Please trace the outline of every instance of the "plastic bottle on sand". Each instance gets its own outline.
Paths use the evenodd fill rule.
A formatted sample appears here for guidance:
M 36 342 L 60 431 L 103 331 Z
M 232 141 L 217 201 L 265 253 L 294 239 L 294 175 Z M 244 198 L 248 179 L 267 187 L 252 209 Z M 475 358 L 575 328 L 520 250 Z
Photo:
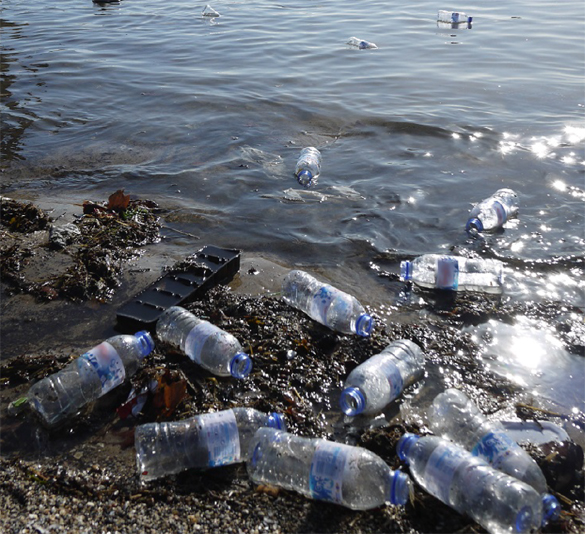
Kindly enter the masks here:
M 471 211 L 466 226 L 466 231 L 472 235 L 483 232 L 492 232 L 499 229 L 510 219 L 516 216 L 518 211 L 518 196 L 513 190 L 505 188 L 497 191 L 493 195 L 474 206 Z
M 364 448 L 351 446 L 317 438 L 306 438 L 268 428 L 261 428 L 256 433 L 250 447 L 250 459 L 247 463 L 248 474 L 256 484 L 267 484 L 298 492 L 309 498 L 331 502 L 356 510 L 365 510 L 388 504 L 405 504 L 409 497 L 412 483 L 409 477 L 400 471 L 393 471 L 379 456 Z
M 171 345 L 185 353 L 192 361 L 218 376 L 232 376 L 236 378 L 244 378 L 251 372 L 252 362 L 249 356 L 244 352 L 240 343 L 233 335 L 208 322 L 197 317 L 190 312 L 179 306 L 173 306 L 166 310 L 160 317 L 156 325 L 156 334 L 159 339 Z
M 430 427 L 434 433 L 457 443 L 474 455 L 482 458 L 495 468 L 523 481 L 530 485 L 539 493 L 545 493 L 547 489 L 546 479 L 538 465 L 516 442 L 507 435 L 502 425 L 497 422 L 488 420 L 477 407 L 462 391 L 455 389 L 449 389 L 436 396 L 428 412 Z
M 142 359 L 150 353 L 155 346 L 149 332 L 142 331 L 132 335 L 120 335 L 109 338 L 76 359 L 60 371 L 41 380 L 32 386 L 28 393 L 28 403 L 48 427 L 53 426 L 78 412 L 82 407 L 104 395 L 122 383 L 136 372 Z
M 472 259 L 456 256 L 433 254 L 426 254 L 409 261 L 404 261 L 400 263 L 401 273 L 401 280 L 414 282 L 418 286 L 429 289 L 436 289 L 460 291 L 472 291 L 497 294 L 502 292 L 503 280 L 503 263 L 494 259 Z
M 348 334 L 355 334 L 365 337 L 369 336 L 373 325 L 373 320 L 356 298 L 329 285 L 321 282 L 306 272 L 298 270 L 293 270 L 287 274 L 283 282 L 283 297 L 286 303 L 302 311 L 318 322 L 336 331 Z
M 314 147 L 305 147 L 301 152 L 295 168 L 295 175 L 299 183 L 304 186 L 308 187 L 312 185 L 320 174 L 322 158 L 319 150 Z
M 397 449 L 399 457 L 406 462 L 415 481 L 429 493 L 462 514 L 467 514 L 492 534 L 508 533 L 525 534 L 538 530 L 542 525 L 558 516 L 560 509 L 558 501 L 551 495 L 541 495 L 529 485 L 495 469 L 482 459 L 473 455 L 454 443 L 436 436 L 419 436 L 407 433 L 398 442 Z
M 342 410 L 346 415 L 353 416 L 363 414 L 369 415 L 377 413 L 384 409 L 387 405 L 400 395 L 404 388 L 422 377 L 424 373 L 424 355 L 419 346 L 408 340 L 397 340 L 388 345 L 382 352 L 370 358 L 352 370 L 346 380 L 340 398 L 340 405 Z
M 263 426 L 285 429 L 284 417 L 277 413 L 266 414 L 252 408 L 239 407 L 218 412 L 201 414 L 182 421 L 143 424 L 137 427 L 135 433 L 136 460 L 141 481 L 148 481 L 191 468 L 202 469 L 245 461 L 251 439 L 256 431 Z

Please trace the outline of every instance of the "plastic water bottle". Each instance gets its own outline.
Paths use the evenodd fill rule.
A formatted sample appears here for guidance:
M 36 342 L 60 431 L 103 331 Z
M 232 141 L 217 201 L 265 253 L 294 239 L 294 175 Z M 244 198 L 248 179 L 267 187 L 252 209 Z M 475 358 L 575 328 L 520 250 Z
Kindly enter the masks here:
M 298 270 L 293 270 L 287 274 L 283 282 L 283 297 L 286 303 L 302 311 L 318 322 L 336 331 L 348 334 L 356 334 L 363 337 L 368 337 L 373 326 L 373 320 L 356 298 L 330 285 L 322 283 L 308 273 Z
M 277 413 L 266 414 L 252 408 L 239 407 L 218 412 L 202 414 L 182 421 L 144 424 L 137 427 L 135 433 L 136 460 L 140 479 L 144 482 L 191 468 L 203 469 L 245 461 L 251 440 L 258 429 L 265 426 L 281 429 L 286 428 L 283 416 Z
M 444 22 L 456 24 L 461 23 L 471 23 L 473 18 L 468 16 L 463 12 L 455 12 L 443 10 L 439 10 L 437 20 L 440 22 Z
M 313 184 L 320 173 L 321 165 L 321 154 L 318 149 L 311 147 L 307 147 L 302 150 L 296 165 L 295 171 L 295 175 L 299 183 L 304 186 L 308 187 Z
M 500 189 L 490 197 L 482 201 L 473 207 L 470 213 L 466 226 L 467 232 L 473 235 L 482 232 L 492 232 L 497 230 L 503 226 L 509 219 L 516 216 L 518 211 L 518 196 L 512 189 Z
M 419 346 L 408 340 L 397 340 L 388 345 L 382 352 L 370 358 L 352 370 L 345 382 L 344 388 L 340 397 L 340 405 L 343 412 L 350 417 L 361 414 L 373 414 L 379 412 L 400 395 L 404 388 L 422 377 L 424 373 L 424 355 Z
M 109 338 L 76 359 L 60 371 L 41 380 L 32 386 L 28 393 L 28 402 L 32 409 L 41 416 L 44 423 L 50 427 L 77 413 L 82 407 L 104 395 L 122 383 L 136 372 L 142 359 L 150 353 L 155 346 L 149 332 L 142 331 L 132 335 L 120 335 Z
M 434 433 L 457 443 L 474 455 L 482 458 L 495 468 L 529 484 L 539 493 L 545 493 L 547 489 L 546 479 L 538 465 L 515 441 L 508 436 L 500 423 L 488 420 L 477 407 L 462 391 L 455 389 L 448 389 L 435 398 L 428 412 L 430 427 Z
M 378 46 L 371 42 L 364 40 L 359 39 L 355 37 L 351 37 L 348 41 L 347 44 L 353 46 L 354 46 L 360 49 L 376 49 L 379 47 Z
M 405 504 L 410 496 L 412 482 L 407 475 L 399 471 L 393 471 L 379 456 L 364 448 L 351 446 L 317 438 L 306 438 L 268 428 L 261 428 L 256 433 L 250 447 L 250 460 L 246 463 L 249 476 L 256 484 L 267 484 L 298 492 L 309 498 L 331 502 L 356 510 L 365 510 L 388 504 Z
M 401 281 L 411 281 L 424 288 L 460 291 L 474 291 L 488 293 L 501 293 L 503 285 L 503 263 L 498 260 L 490 259 L 472 259 L 456 256 L 433 254 L 425 254 L 412 261 L 401 261 Z
M 194 362 L 218 376 L 232 376 L 236 378 L 244 378 L 249 374 L 252 368 L 252 362 L 249 356 L 243 352 L 240 342 L 231 334 L 208 322 L 197 317 L 182 307 L 174 306 L 167 309 L 160 317 L 156 325 L 156 334 L 159 339 L 177 348 L 183 352 Z
M 492 534 L 507 533 L 523 534 L 536 531 L 549 520 L 557 517 L 560 511 L 560 505 L 553 495 L 543 496 L 527 484 L 491 467 L 488 463 L 455 444 L 436 436 L 419 436 L 407 433 L 398 442 L 397 449 L 399 457 L 408 464 L 413 478 L 429 493 L 462 514 L 467 514 Z

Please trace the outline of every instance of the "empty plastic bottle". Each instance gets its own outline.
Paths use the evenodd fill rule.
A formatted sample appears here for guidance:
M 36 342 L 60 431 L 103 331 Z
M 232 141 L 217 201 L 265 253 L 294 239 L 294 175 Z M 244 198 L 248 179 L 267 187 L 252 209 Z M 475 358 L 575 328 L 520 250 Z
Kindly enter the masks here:
M 346 380 L 340 398 L 340 405 L 342 410 L 346 415 L 353 416 L 361 414 L 372 414 L 380 412 L 391 402 L 400 395 L 404 388 L 422 377 L 424 373 L 424 355 L 419 346 L 408 340 L 397 340 L 388 345 L 381 353 L 373 356 L 352 370 Z
M 206 5 L 203 10 L 202 12 L 202 16 L 207 17 L 216 18 L 220 16 L 220 14 L 213 8 L 209 5 Z
M 399 471 L 394 471 L 378 456 L 369 450 L 316 438 L 306 438 L 268 428 L 261 428 L 256 433 L 250 447 L 250 459 L 247 463 L 248 474 L 255 483 L 272 485 L 299 492 L 309 498 L 332 502 L 356 510 L 365 510 L 388 504 L 405 504 L 409 498 L 412 482 L 407 475 Z
M 518 211 L 518 196 L 513 190 L 505 188 L 497 191 L 493 195 L 474 206 L 471 211 L 466 226 L 467 232 L 473 235 L 482 232 L 492 232 L 497 230 L 503 226 L 509 219 L 515 217 Z
M 198 415 L 182 421 L 158 423 L 150 423 L 138 426 L 135 431 L 136 460 L 139 474 L 142 481 L 148 481 L 191 468 L 203 469 L 246 461 L 249 445 L 256 431 L 263 426 L 285 429 L 286 425 L 283 416 L 277 413 L 266 414 L 252 408 L 239 407 L 218 412 Z
M 32 386 L 28 393 L 29 404 L 34 411 L 39 414 L 46 425 L 53 426 L 75 414 L 85 405 L 97 399 L 122 383 L 136 372 L 142 359 L 150 353 L 155 346 L 149 332 L 142 331 L 132 335 L 120 335 L 109 338 L 76 359 L 60 371 L 41 380 Z
M 443 10 L 439 10 L 438 13 L 437 20 L 440 22 L 455 23 L 453 24 L 464 23 L 471 23 L 473 19 L 469 16 L 468 16 L 463 12 L 455 12 Z
M 286 303 L 302 311 L 318 322 L 336 331 L 349 334 L 355 334 L 365 337 L 369 336 L 373 325 L 373 320 L 356 298 L 329 285 L 321 282 L 306 272 L 298 270 L 293 270 L 287 274 L 283 282 L 283 297 Z
M 545 493 L 547 489 L 546 479 L 536 462 L 512 439 L 507 435 L 502 425 L 498 422 L 488 420 L 477 407 L 462 391 L 455 389 L 449 389 L 436 396 L 428 412 L 430 427 L 434 433 L 457 443 L 474 455 L 482 458 L 495 468 L 523 481 L 530 485 L 539 493 Z
M 295 175 L 299 183 L 304 186 L 308 187 L 313 184 L 320 173 L 321 165 L 321 153 L 314 147 L 307 147 L 302 150 L 296 165 L 295 171 Z
M 557 517 L 560 511 L 559 502 L 551 495 L 543 496 L 527 484 L 491 467 L 485 460 L 475 456 L 454 443 L 436 436 L 419 436 L 407 433 L 398 442 L 397 449 L 399 457 L 408 464 L 413 478 L 429 493 L 462 514 L 467 514 L 492 534 L 509 533 L 527 533 L 535 531 L 548 521 Z
M 159 339 L 177 348 L 183 352 L 194 362 L 218 376 L 232 376 L 236 378 L 244 378 L 249 374 L 252 368 L 252 362 L 249 356 L 243 352 L 240 342 L 231 334 L 208 322 L 197 317 L 180 306 L 173 306 L 166 310 L 160 317 L 156 325 L 156 334 Z
M 503 280 L 503 263 L 498 260 L 490 259 L 472 259 L 456 256 L 433 254 L 425 254 L 411 261 L 404 261 L 400 263 L 402 281 L 411 281 L 423 288 L 462 291 L 473 291 L 498 294 L 502 292 Z
M 378 47 L 377 45 L 371 42 L 365 40 L 359 39 L 355 37 L 351 37 L 348 41 L 347 44 L 353 46 L 354 46 L 360 49 L 377 49 Z

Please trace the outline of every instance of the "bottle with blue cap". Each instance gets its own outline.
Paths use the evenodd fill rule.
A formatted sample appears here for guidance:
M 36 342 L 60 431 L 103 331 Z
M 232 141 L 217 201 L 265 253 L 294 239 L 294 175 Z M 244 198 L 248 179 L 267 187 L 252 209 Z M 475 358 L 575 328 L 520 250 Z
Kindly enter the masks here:
M 410 478 L 402 472 L 393 470 L 376 454 L 364 448 L 352 446 L 318 438 L 306 438 L 270 428 L 261 428 L 256 433 L 250 445 L 249 459 L 246 464 L 249 476 L 255 484 L 270 485 L 297 492 L 312 499 L 330 502 L 355 510 L 367 510 L 388 504 L 403 505 L 408 501 L 412 486 Z
M 137 466 L 141 482 L 145 482 L 192 468 L 204 469 L 242 462 L 246 460 L 251 440 L 258 429 L 265 426 L 281 430 L 287 429 L 284 418 L 280 413 L 264 413 L 252 408 L 239 407 L 221 411 L 201 414 L 182 421 L 142 424 L 135 429 L 135 442 Z
M 498 230 L 510 219 L 517 216 L 518 210 L 518 196 L 512 189 L 504 188 L 497 191 L 491 196 L 475 205 L 470 212 L 466 227 L 466 231 L 473 236 L 483 232 L 494 232 Z
M 548 490 L 546 480 L 541 470 L 536 462 L 528 453 L 506 434 L 504 427 L 498 422 L 488 420 L 471 400 L 460 390 L 450 388 L 436 396 L 428 411 L 428 416 L 430 428 L 435 434 L 456 442 L 475 456 L 479 456 L 488 462 L 493 467 L 529 484 L 539 493 L 544 493 Z
M 410 261 L 403 261 L 400 265 L 401 270 L 400 279 L 404 281 L 411 281 L 422 288 L 431 289 L 438 289 L 452 291 L 470 291 L 497 294 L 502 293 L 504 277 L 503 262 L 494 259 L 474 258 L 473 259 L 457 256 L 434 254 L 425 254 Z
M 348 41 L 347 43 L 348 45 L 356 47 L 361 50 L 366 49 L 378 49 L 378 47 L 375 43 L 360 39 L 355 37 L 351 37 Z
M 109 338 L 76 359 L 60 371 L 41 380 L 32 386 L 28 393 L 28 402 L 33 411 L 40 416 L 42 422 L 49 427 L 56 426 L 91 402 L 96 400 L 121 384 L 136 372 L 142 359 L 154 349 L 154 343 L 150 334 L 144 330 L 132 335 L 120 335 Z
M 282 285 L 283 298 L 286 303 L 300 310 L 316 321 L 338 332 L 366 337 L 370 335 L 374 321 L 361 304 L 356 298 L 328 284 L 323 283 L 308 273 L 300 270 L 292 270 L 286 276 Z
M 244 353 L 240 343 L 233 335 L 206 321 L 197 317 L 186 309 L 178 306 L 174 306 L 167 309 L 159 318 L 156 325 L 156 335 L 160 341 L 167 343 L 183 352 L 194 362 L 217 376 L 231 376 L 241 379 L 246 377 L 252 369 L 252 361 L 248 354 Z
M 440 22 L 444 22 L 448 23 L 457 24 L 466 23 L 471 24 L 473 19 L 472 17 L 463 12 L 452 11 L 442 10 L 438 10 L 437 21 Z
M 320 173 L 322 157 L 320 151 L 314 147 L 305 147 L 301 152 L 295 168 L 295 176 L 300 184 L 306 187 L 313 185 Z
M 558 518 L 560 511 L 560 505 L 554 496 L 548 494 L 542 495 L 529 485 L 492 467 L 485 461 L 452 442 L 436 436 L 423 436 L 407 433 L 402 436 L 397 445 L 397 451 L 400 458 L 408 464 L 412 476 L 423 489 L 460 513 L 468 515 L 492 534 L 510 533 L 527 534 L 536 531 L 551 520 Z
M 380 353 L 370 358 L 352 370 L 346 380 L 340 398 L 340 405 L 343 412 L 348 416 L 365 415 L 372 415 L 378 413 L 401 394 L 404 388 L 418 380 L 424 375 L 425 358 L 421 348 L 410 340 L 403 339 L 392 342 Z

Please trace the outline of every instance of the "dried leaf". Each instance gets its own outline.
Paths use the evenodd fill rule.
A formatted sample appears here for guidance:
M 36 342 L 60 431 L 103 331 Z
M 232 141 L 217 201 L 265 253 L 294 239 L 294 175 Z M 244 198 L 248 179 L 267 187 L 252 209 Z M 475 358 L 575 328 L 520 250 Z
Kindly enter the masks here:
M 107 208 L 111 210 L 123 211 L 128 207 L 130 199 L 130 195 L 125 195 L 123 189 L 121 189 L 109 196 L 108 201 Z

